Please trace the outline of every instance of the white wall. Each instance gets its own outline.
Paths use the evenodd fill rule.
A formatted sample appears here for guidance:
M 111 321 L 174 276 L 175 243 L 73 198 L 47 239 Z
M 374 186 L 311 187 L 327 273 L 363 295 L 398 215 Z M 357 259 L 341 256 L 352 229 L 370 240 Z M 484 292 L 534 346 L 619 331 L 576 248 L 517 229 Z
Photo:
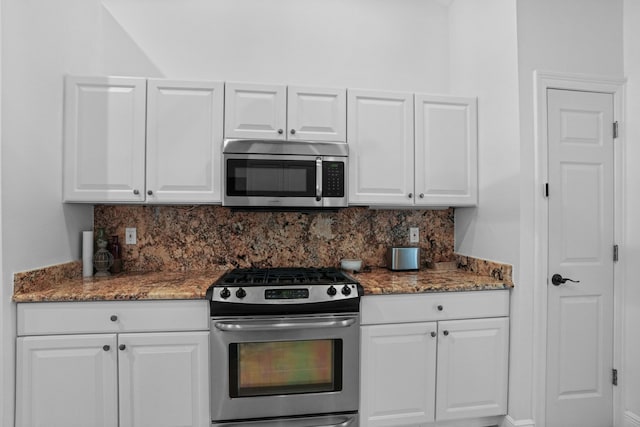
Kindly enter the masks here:
M 130 55 L 141 54 L 159 75 L 175 78 L 195 78 L 234 81 L 248 81 L 403 90 L 446 91 L 448 82 L 447 35 L 447 8 L 439 0 L 275 0 L 266 2 L 261 0 L 189 0 L 160 2 L 105 0 L 102 21 L 110 41 L 116 38 L 124 44 Z M 130 74 L 124 63 L 115 63 L 121 53 L 105 40 L 105 68 L 113 74 Z
M 622 256 L 626 262 L 625 287 L 624 299 L 625 303 L 623 367 L 620 372 L 621 385 L 625 391 L 624 409 L 626 417 L 627 426 L 640 426 L 640 342 L 638 330 L 640 326 L 640 284 L 638 280 L 638 261 L 640 257 L 640 202 L 640 171 L 637 165 L 640 158 L 640 123 L 637 119 L 640 115 L 640 28 L 637 24 L 640 20 L 640 3 L 636 0 L 624 0 L 624 70 L 627 77 L 627 105 L 625 125 L 626 143 L 626 238 L 623 248 Z
M 14 398 L 15 307 L 11 300 L 13 273 L 80 258 L 80 230 L 92 227 L 92 207 L 61 204 L 62 100 L 64 74 L 125 75 L 193 79 L 252 81 L 446 93 L 449 87 L 448 66 L 448 13 L 447 0 L 170 0 L 160 2 L 147 0 L 0 0 L 2 49 L 1 198 L 2 244 L 6 249 L 2 255 L 2 287 L 0 305 L 0 331 L 1 335 L 0 370 L 0 425 L 13 426 Z
M 523 352 L 527 349 L 534 353 L 533 314 L 536 288 L 547 284 L 533 282 L 535 268 L 533 264 L 536 235 L 534 209 L 534 199 L 542 197 L 541 179 L 537 175 L 535 160 L 536 150 L 534 136 L 534 98 L 533 75 L 534 70 L 600 75 L 619 78 L 623 76 L 622 31 L 622 0 L 517 0 L 517 13 L 519 70 L 520 146 L 520 252 L 518 292 L 514 294 L 514 309 L 521 308 L 524 313 L 518 330 Z M 526 395 L 537 379 L 532 377 L 531 382 L 517 383 L 512 378 L 510 392 L 510 404 L 524 405 L 512 398 L 517 394 Z M 544 426 L 544 416 L 533 402 L 529 415 L 522 413 L 517 417 L 535 419 L 537 426 Z

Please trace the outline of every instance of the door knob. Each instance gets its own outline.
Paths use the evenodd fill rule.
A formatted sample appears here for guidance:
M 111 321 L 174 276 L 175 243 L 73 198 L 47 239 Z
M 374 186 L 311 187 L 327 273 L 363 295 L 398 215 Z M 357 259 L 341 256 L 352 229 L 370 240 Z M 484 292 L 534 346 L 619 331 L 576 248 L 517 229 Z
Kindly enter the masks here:
M 575 280 L 568 278 L 564 278 L 559 274 L 554 274 L 551 279 L 554 286 L 558 286 L 568 281 L 575 283 L 579 283 L 580 281 L 579 280 Z

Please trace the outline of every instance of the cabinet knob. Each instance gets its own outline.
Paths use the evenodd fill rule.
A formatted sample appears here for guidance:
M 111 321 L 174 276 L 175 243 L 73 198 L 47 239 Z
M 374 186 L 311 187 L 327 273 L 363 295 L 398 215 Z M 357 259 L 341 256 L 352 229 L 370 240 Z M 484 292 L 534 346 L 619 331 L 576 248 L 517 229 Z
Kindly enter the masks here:
M 122 351 L 126 349 L 126 346 L 124 344 L 120 344 L 119 347 L 120 350 Z
M 433 331 L 430 333 L 431 337 L 436 337 L 436 332 Z
M 292 135 L 295 135 L 296 131 L 295 129 L 291 129 L 290 132 Z
M 138 189 L 134 189 L 133 192 L 134 195 L 139 195 L 139 191 Z
M 283 129 L 278 129 L 277 132 L 279 134 L 283 134 L 284 133 Z
M 443 307 L 442 305 L 438 305 L 437 308 L 438 311 L 443 311 Z
M 110 318 L 111 321 L 114 322 L 118 320 L 118 319 L 117 315 L 111 315 Z
M 104 351 L 108 351 L 110 350 L 110 346 L 108 345 L 104 345 L 103 348 Z
M 147 193 L 149 196 L 153 195 L 153 191 L 152 190 L 148 190 Z
M 444 330 L 443 333 L 444 336 L 448 336 L 449 335 L 449 331 L 448 330 Z
M 409 193 L 408 196 L 408 198 L 413 198 L 413 193 Z
M 420 198 L 424 198 L 424 193 L 420 193 L 419 196 Z

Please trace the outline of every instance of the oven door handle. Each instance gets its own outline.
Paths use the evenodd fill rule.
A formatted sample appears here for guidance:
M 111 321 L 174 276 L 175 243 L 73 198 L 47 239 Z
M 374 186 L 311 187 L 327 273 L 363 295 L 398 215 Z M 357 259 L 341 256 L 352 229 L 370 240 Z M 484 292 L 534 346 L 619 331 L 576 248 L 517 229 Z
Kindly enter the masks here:
M 356 323 L 356 319 L 352 318 L 337 318 L 335 319 L 302 321 L 300 320 L 289 320 L 284 322 L 264 321 L 245 321 L 241 322 L 225 321 L 214 322 L 214 326 L 219 330 L 227 332 L 254 331 L 273 331 L 290 330 L 309 329 L 332 328 L 340 328 L 352 326 Z
M 354 419 L 354 417 L 350 417 L 350 418 L 341 423 L 337 424 L 324 425 L 318 426 L 313 426 L 316 427 L 347 427 L 353 423 Z

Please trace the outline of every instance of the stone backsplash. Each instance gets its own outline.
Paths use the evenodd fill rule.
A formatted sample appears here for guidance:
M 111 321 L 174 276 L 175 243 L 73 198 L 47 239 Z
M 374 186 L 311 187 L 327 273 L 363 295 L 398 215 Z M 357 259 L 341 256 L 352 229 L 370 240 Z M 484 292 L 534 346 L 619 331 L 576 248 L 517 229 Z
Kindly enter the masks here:
M 243 212 L 212 205 L 184 206 L 147 206 L 97 205 L 94 210 L 94 227 L 105 227 L 108 236 L 117 235 L 121 241 L 124 271 L 185 271 L 240 267 L 337 266 L 341 258 L 360 258 L 369 266 L 383 266 L 386 247 L 407 245 L 409 227 L 420 227 L 421 263 L 454 261 L 454 209 L 438 210 L 373 210 L 353 206 L 336 212 Z M 137 245 L 125 245 L 125 227 L 137 227 Z

